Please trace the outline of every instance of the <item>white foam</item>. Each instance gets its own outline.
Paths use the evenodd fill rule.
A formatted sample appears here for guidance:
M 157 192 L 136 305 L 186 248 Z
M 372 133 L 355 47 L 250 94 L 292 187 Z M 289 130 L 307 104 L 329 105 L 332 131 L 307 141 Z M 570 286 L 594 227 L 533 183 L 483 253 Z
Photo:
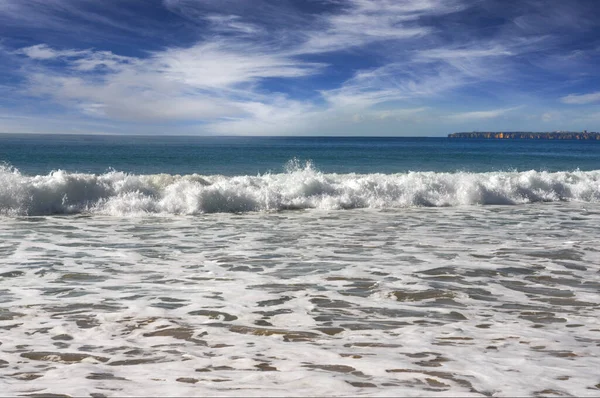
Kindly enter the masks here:
M 468 173 L 413 172 L 396 174 L 324 174 L 308 164 L 304 167 L 291 168 L 285 173 L 254 176 L 186 175 L 137 175 L 114 171 L 99 175 L 54 171 L 47 175 L 27 176 L 7 167 L 0 167 L 0 215 L 41 215 L 79 213 L 84 212 L 117 215 L 148 213 L 181 214 L 263 211 L 297 209 L 399 208 L 417 206 L 501 205 L 564 201 L 600 202 L 600 171 L 547 172 L 543 171 Z
M 0 371 L 5 395 L 42 394 L 145 396 L 150 395 L 223 396 L 482 396 L 589 395 L 597 392 L 599 307 L 598 285 L 600 204 L 547 203 L 528 206 L 496 206 L 334 211 L 222 213 L 198 217 L 177 216 L 133 218 L 108 216 L 4 218 L 0 224 L 0 328 Z M 145 194 L 130 194 L 131 207 Z M 159 179 L 186 180 L 165 175 Z

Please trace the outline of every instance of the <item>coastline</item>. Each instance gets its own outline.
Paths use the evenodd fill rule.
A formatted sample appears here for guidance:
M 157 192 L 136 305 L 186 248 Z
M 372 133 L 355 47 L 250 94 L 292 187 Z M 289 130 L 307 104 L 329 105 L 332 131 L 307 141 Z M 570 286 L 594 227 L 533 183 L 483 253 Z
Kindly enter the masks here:
M 460 132 L 448 134 L 448 138 L 471 139 L 520 139 L 543 140 L 600 140 L 600 133 L 596 132 L 589 132 L 585 131 L 583 132 Z

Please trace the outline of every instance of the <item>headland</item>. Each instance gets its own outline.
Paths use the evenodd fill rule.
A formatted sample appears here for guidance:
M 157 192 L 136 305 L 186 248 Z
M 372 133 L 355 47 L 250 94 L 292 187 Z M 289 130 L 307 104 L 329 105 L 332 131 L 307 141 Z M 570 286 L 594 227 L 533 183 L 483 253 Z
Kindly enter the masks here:
M 448 135 L 449 138 L 468 139 L 518 139 L 541 140 L 600 140 L 600 133 L 596 132 L 590 132 L 586 131 L 580 132 L 558 131 L 554 132 L 461 132 L 453 133 Z

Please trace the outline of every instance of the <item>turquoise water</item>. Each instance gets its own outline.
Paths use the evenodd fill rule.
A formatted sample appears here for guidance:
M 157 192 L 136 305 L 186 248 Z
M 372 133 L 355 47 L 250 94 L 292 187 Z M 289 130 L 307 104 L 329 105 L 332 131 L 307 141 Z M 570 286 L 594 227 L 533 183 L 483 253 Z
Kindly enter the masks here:
M 137 174 L 166 173 L 170 174 L 235 175 L 251 175 L 282 171 L 289 160 L 297 159 L 303 162 L 310 160 L 317 169 L 325 173 L 399 173 L 411 171 L 451 172 L 456 171 L 484 172 L 495 171 L 563 171 L 600 169 L 600 142 L 552 141 L 454 140 L 446 138 L 396 138 L 266 137 L 154 137 L 146 136 L 0 135 L 0 160 L 29 175 L 46 174 L 53 170 L 100 174 L 110 169 Z

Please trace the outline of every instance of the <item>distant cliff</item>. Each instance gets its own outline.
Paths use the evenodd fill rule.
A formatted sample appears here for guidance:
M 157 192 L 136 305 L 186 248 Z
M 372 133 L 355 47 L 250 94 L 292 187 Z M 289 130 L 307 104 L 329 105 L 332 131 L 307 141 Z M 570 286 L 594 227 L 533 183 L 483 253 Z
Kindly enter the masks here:
M 523 139 L 546 140 L 600 140 L 600 133 L 596 132 L 589 132 L 586 131 L 582 132 L 463 132 L 453 133 L 448 135 L 449 138 L 468 139 Z

